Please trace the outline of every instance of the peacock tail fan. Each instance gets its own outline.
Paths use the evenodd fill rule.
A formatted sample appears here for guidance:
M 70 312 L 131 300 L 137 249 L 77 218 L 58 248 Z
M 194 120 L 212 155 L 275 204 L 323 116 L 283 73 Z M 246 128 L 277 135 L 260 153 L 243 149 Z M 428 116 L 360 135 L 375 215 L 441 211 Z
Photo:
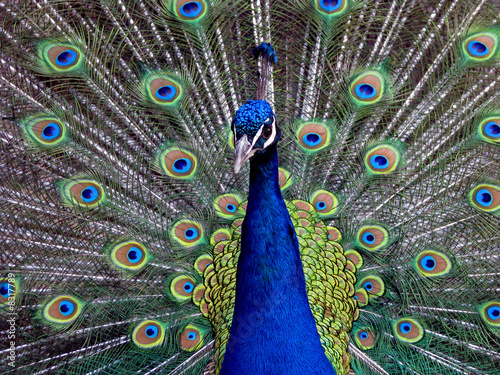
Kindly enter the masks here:
M 270 70 L 266 99 L 271 105 L 281 129 L 279 183 L 298 240 L 308 300 L 324 352 L 338 374 L 500 374 L 500 91 L 499 8 L 487 1 L 317 0 L 280 1 L 166 0 L 38 1 L 5 1 L 0 7 L 0 145 L 0 334 L 3 339 L 1 374 L 218 374 L 222 366 L 234 312 L 236 273 L 248 193 L 248 163 L 235 176 L 232 119 L 241 105 L 257 96 L 259 78 L 251 49 L 263 42 L 272 43 L 278 60 Z

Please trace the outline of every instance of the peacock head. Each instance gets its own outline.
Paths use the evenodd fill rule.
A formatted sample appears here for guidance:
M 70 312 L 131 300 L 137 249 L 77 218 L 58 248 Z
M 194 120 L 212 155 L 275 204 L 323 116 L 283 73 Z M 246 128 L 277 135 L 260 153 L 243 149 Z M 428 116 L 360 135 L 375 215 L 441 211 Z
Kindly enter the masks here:
M 275 146 L 280 137 L 281 133 L 276 121 L 276 117 L 272 110 L 271 106 L 264 100 L 250 100 L 241 106 L 236 113 L 231 126 L 234 138 L 235 149 L 234 172 L 238 173 L 245 161 L 251 158 L 256 154 L 263 153 L 272 146 Z

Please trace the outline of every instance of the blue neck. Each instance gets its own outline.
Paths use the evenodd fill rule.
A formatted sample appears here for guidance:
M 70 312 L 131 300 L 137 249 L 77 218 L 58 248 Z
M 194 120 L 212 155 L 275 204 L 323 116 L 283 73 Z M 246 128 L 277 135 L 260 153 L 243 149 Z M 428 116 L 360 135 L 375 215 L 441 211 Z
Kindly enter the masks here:
M 274 146 L 270 151 L 256 155 L 251 161 L 250 184 L 247 210 L 242 228 L 241 251 L 238 261 L 235 307 L 230 335 L 221 372 L 222 375 L 233 374 L 245 375 L 270 374 L 302 375 L 307 374 L 336 374 L 323 351 L 308 302 L 302 264 L 297 240 L 293 226 L 281 194 L 278 182 L 278 162 L 277 151 Z

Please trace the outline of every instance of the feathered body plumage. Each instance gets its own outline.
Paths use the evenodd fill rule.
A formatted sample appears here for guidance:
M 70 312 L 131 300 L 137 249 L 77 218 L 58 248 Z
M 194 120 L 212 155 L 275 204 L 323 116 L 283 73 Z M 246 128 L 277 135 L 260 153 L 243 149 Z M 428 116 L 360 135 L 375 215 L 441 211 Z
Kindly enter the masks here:
M 304 275 L 296 233 L 279 187 L 278 155 L 275 143 L 253 157 L 251 164 L 249 195 L 245 218 L 241 230 L 241 251 L 238 260 L 235 306 L 230 335 L 227 345 L 221 374 L 270 373 L 282 373 L 299 374 L 310 373 L 324 374 L 333 373 L 331 364 L 323 352 L 313 316 L 309 307 Z M 252 104 L 246 104 L 241 108 L 253 108 Z M 272 115 L 264 115 L 263 120 Z
M 3 3 L 0 8 L 0 109 L 2 116 L 0 167 L 0 244 L 0 334 L 3 338 L 1 372 L 26 374 L 243 373 L 432 374 L 498 374 L 500 365 L 499 221 L 500 205 L 499 13 L 486 1 L 325 0 L 269 1 L 142 0 L 81 2 L 36 1 Z M 242 136 L 272 123 L 281 129 L 280 143 L 255 138 L 259 150 L 236 176 L 232 165 Z M 258 98 L 267 100 L 272 116 L 260 117 L 251 111 L 233 124 L 243 103 Z M 264 60 L 255 61 L 249 50 L 265 41 L 273 43 L 279 60 L 273 67 Z M 263 75 L 269 74 L 269 85 L 262 85 Z

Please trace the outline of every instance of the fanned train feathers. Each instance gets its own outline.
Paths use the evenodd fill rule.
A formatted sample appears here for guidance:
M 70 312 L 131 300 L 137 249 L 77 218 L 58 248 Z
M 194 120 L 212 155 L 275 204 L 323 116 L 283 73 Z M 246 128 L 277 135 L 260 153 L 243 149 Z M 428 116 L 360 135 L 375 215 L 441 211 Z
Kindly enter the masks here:
M 1 374 L 215 374 L 221 370 L 232 321 L 242 226 L 248 205 L 248 162 L 237 176 L 233 171 L 234 145 L 232 121 L 239 106 L 262 95 L 252 48 L 269 41 L 277 52 L 277 63 L 270 70 L 266 99 L 271 105 L 282 133 L 279 145 L 279 183 L 298 241 L 309 303 L 325 354 L 339 374 L 500 374 L 500 60 L 498 7 L 488 1 L 334 0 L 261 1 L 185 0 L 67 1 L 5 1 L 0 7 L 0 111 L 2 116 L 0 166 L 0 296 Z

